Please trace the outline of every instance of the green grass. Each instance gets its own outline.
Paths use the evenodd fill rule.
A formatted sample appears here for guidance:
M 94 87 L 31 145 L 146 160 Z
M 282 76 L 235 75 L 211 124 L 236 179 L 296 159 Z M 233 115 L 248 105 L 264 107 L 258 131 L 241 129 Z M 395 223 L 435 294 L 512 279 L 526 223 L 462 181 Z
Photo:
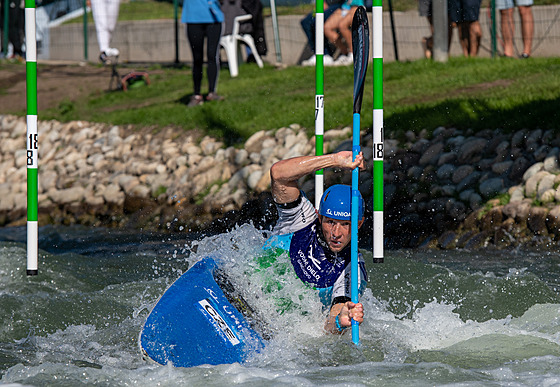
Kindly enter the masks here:
M 448 63 L 437 63 L 427 60 L 408 62 L 392 62 L 384 65 L 384 126 L 386 137 L 398 138 L 408 130 L 419 132 L 424 129 L 431 131 L 440 126 L 477 130 L 500 128 L 509 132 L 525 128 L 559 129 L 560 116 L 560 58 L 532 58 L 528 60 L 497 59 L 452 57 Z M 275 129 L 297 123 L 308 129 L 309 136 L 314 130 L 315 68 L 294 66 L 284 69 L 277 69 L 269 65 L 262 69 L 253 64 L 242 64 L 238 78 L 231 78 L 226 68 L 222 68 L 218 91 L 227 99 L 192 108 L 186 106 L 193 89 L 190 68 L 149 68 L 151 85 L 124 92 L 97 91 L 86 97 L 72 101 L 65 99 L 55 108 L 39 112 L 39 118 L 64 121 L 79 120 L 110 123 L 119 125 L 130 124 L 159 128 L 174 126 L 187 130 L 199 129 L 211 135 L 224 138 L 228 144 L 240 143 L 257 131 L 264 129 Z M 325 69 L 325 129 L 350 126 L 352 119 L 353 67 L 329 67 Z M 367 76 L 362 111 L 362 128 L 372 128 L 373 81 L 372 68 L 370 64 Z M 203 80 L 203 92 L 208 88 Z

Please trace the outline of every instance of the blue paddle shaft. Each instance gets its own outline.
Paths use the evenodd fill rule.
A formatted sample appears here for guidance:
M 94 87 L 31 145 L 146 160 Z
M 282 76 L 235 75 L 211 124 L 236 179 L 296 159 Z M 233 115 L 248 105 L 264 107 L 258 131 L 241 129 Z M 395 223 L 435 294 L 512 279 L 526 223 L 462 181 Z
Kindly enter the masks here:
M 358 272 L 358 234 L 359 192 L 358 188 L 359 168 L 357 167 L 352 170 L 352 187 L 351 210 L 351 299 L 353 303 L 359 303 L 358 284 L 359 279 Z M 353 158 L 354 162 L 360 151 L 360 113 L 353 113 Z M 352 340 L 355 344 L 359 344 L 359 324 L 352 318 Z

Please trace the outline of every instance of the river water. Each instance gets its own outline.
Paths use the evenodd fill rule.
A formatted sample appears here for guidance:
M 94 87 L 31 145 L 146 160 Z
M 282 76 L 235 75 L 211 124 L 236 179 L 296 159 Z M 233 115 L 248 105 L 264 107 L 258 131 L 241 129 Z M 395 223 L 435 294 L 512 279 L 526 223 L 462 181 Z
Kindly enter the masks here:
M 556 246 L 547 251 L 513 250 L 447 251 L 386 251 L 384 264 L 372 264 L 370 251 L 364 251 L 371 282 L 362 298 L 367 318 L 360 328 L 360 347 L 353 345 L 350 335 L 330 336 L 322 334 L 323 312 L 312 294 L 290 276 L 281 277 L 280 296 L 268 297 L 266 277 L 243 275 L 265 239 L 263 233 L 246 224 L 229 233 L 207 237 L 189 234 L 160 234 L 77 227 L 45 227 L 40 229 L 39 276 L 26 277 L 25 228 L 0 228 L 0 374 L 2 383 L 31 386 L 285 386 L 426 386 L 431 385 L 476 386 L 560 386 L 560 254 Z M 197 367 L 182 369 L 152 364 L 142 360 L 138 346 L 138 336 L 147 315 L 163 291 L 195 261 L 210 253 L 224 256 L 231 280 L 268 324 L 272 337 L 263 351 L 242 364 Z M 276 313 L 278 299 L 291 304 L 283 313 Z

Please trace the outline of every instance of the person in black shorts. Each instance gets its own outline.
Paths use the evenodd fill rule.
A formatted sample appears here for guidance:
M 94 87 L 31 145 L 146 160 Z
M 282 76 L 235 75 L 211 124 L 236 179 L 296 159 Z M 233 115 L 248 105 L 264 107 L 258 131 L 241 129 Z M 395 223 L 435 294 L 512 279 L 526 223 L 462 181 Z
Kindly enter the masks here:
M 448 11 L 450 21 L 458 27 L 459 37 L 464 56 L 468 57 L 477 55 L 479 50 L 482 33 L 481 27 L 479 21 L 479 15 L 481 3 L 481 0 L 448 0 Z

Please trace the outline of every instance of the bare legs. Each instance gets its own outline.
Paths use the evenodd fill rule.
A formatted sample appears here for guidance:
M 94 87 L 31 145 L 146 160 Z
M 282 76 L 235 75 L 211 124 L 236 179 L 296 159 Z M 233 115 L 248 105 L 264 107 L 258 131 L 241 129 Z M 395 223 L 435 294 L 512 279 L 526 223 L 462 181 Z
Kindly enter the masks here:
M 324 30 L 326 38 L 337 47 L 342 55 L 347 55 L 352 52 L 352 44 L 351 27 L 353 16 L 357 8 L 358 7 L 353 7 L 344 14 L 342 9 L 337 9 L 325 22 Z
M 534 35 L 534 21 L 531 6 L 518 6 L 519 12 L 522 23 L 522 35 L 524 47 L 523 54 L 531 55 L 533 35 Z
M 468 22 L 458 23 L 459 38 L 463 52 L 465 57 L 473 56 L 473 57 L 477 55 L 479 50 L 482 33 L 481 27 L 479 21 L 474 21 L 472 22 Z
M 532 43 L 534 32 L 534 21 L 531 6 L 518 6 L 521 20 L 521 28 L 523 44 L 523 53 L 530 57 L 532 48 Z M 513 17 L 514 10 L 511 7 L 510 9 L 500 10 L 501 18 L 501 25 L 502 35 L 504 42 L 504 55 L 510 57 L 514 57 L 514 48 L 513 43 L 514 29 L 515 29 Z

